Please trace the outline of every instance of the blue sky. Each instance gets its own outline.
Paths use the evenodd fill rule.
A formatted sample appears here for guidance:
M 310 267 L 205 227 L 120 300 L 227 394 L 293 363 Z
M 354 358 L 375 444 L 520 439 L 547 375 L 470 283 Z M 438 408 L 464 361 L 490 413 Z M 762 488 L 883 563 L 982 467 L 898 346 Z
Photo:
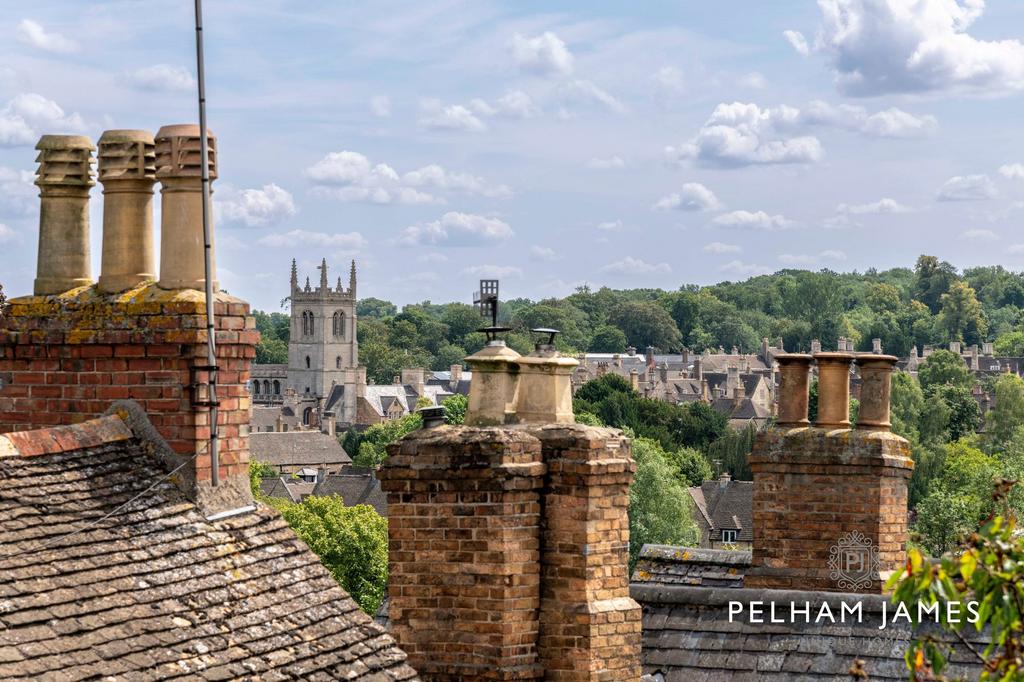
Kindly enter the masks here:
M 909 266 L 924 251 L 964 266 L 989 263 L 1024 268 L 1024 137 L 1019 133 L 1024 64 L 1024 3 L 1006 0 L 735 0 L 724 2 L 390 2 L 206 0 L 209 122 L 218 139 L 221 167 L 215 188 L 219 274 L 223 287 L 262 308 L 274 310 L 285 295 L 291 258 L 308 274 L 324 255 L 341 275 L 350 257 L 360 263 L 360 294 L 401 302 L 467 300 L 481 276 L 501 276 L 505 295 L 537 298 L 570 293 L 577 284 L 675 288 L 684 283 L 708 283 L 791 267 L 857 269 Z M 34 272 L 38 210 L 32 179 L 35 139 L 42 133 L 83 132 L 95 139 L 107 128 L 148 128 L 196 120 L 192 1 L 130 0 L 84 2 L 0 0 L 0 278 L 10 295 L 29 293 Z M 102 195 L 98 186 L 92 196 L 94 276 L 98 276 Z

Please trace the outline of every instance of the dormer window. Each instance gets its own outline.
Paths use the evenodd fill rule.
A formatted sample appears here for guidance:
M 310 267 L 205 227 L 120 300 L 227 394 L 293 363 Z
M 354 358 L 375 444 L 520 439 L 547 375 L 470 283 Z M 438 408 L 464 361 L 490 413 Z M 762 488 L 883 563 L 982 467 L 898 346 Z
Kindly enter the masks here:
M 722 529 L 722 542 L 727 543 L 735 543 L 738 538 L 738 530 L 732 529 Z

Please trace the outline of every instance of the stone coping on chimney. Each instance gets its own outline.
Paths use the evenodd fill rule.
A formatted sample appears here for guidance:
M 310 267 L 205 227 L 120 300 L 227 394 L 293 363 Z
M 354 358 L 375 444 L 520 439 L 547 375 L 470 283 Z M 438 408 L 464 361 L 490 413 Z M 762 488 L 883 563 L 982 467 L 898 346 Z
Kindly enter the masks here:
M 907 440 L 891 432 L 853 429 L 823 429 L 814 427 L 791 428 L 765 431 L 755 444 L 754 449 L 749 458 L 749 463 L 765 465 L 777 464 L 810 467 L 825 465 L 888 467 L 912 470 L 915 464 L 910 456 L 910 446 Z
M 108 443 L 130 440 L 134 435 L 123 419 L 116 414 L 83 422 L 79 424 L 16 432 L 0 435 L 0 458 L 17 456 L 28 457 L 45 455 L 99 446 Z

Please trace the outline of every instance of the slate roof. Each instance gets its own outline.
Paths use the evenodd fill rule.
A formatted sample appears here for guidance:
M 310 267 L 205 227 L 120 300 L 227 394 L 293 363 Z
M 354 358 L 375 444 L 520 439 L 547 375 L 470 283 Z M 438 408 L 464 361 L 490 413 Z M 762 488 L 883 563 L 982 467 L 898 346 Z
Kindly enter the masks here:
M 278 467 L 299 468 L 306 466 L 321 468 L 325 465 L 330 470 L 337 470 L 343 465 L 351 463 L 351 459 L 337 439 L 317 430 L 297 430 L 285 432 L 256 432 L 250 433 L 249 441 L 252 460 L 268 463 Z
M 729 480 L 723 484 L 723 479 L 702 482 L 701 487 L 692 487 L 688 490 L 698 510 L 702 515 L 710 528 L 709 539 L 721 541 L 722 529 L 738 529 L 738 542 L 753 542 L 753 521 L 752 504 L 753 482 Z
M 717 680 L 786 682 L 852 679 L 848 671 L 858 658 L 865 662 L 864 668 L 871 681 L 909 679 L 903 656 L 912 634 L 905 622 L 892 623 L 890 605 L 888 627 L 880 630 L 882 605 L 889 597 L 872 595 L 716 587 L 631 583 L 631 596 L 642 605 L 642 662 L 645 675 L 661 675 L 667 682 L 708 682 Z M 981 671 L 974 657 L 958 644 L 947 672 L 952 679 L 977 679 Z M 791 618 L 789 611 L 791 602 L 800 606 L 810 603 L 810 623 L 803 617 Z M 764 623 L 749 622 L 750 602 L 762 602 Z M 861 622 L 854 616 L 847 616 L 845 624 L 839 619 L 843 602 L 851 609 L 861 602 Z M 968 626 L 963 633 L 976 648 L 984 648 L 984 638 Z M 814 622 L 823 602 L 827 602 L 836 622 L 825 619 Z M 783 623 L 769 623 L 769 603 L 775 603 Z M 729 602 L 743 603 L 742 614 L 729 617 Z M 950 641 L 927 624 L 918 634 L 934 634 L 946 642 Z
M 300 502 L 308 496 L 312 494 L 316 484 L 312 483 L 308 483 L 300 480 L 297 481 L 287 480 L 283 477 L 277 477 L 273 478 L 265 478 L 260 481 L 260 486 L 262 494 L 267 497 L 283 499 L 296 503 Z
M 169 479 L 156 446 L 135 436 L 118 416 L 110 416 L 74 426 L 0 436 L 0 679 L 80 679 L 153 680 L 179 676 L 194 679 L 408 680 L 416 677 L 394 642 L 337 584 L 316 556 L 291 531 L 277 512 L 259 504 L 254 511 L 209 522 Z
M 751 564 L 752 552 L 649 544 L 642 547 L 632 577 L 633 584 L 686 585 L 737 588 L 742 587 L 746 570 Z
M 366 504 L 371 506 L 382 516 L 387 518 L 387 499 L 380 486 L 373 469 L 350 466 L 344 469 L 340 474 L 329 475 L 316 485 L 312 493 L 319 496 L 340 495 L 346 506 L 354 506 L 360 504 Z

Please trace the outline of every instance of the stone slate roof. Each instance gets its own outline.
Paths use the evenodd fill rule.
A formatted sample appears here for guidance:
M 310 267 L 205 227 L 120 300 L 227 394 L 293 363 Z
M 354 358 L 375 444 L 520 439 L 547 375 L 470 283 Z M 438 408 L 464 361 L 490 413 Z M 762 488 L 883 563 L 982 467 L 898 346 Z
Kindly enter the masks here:
M 110 416 L 74 426 L 0 436 L 0 680 L 78 679 L 151 680 L 178 677 L 225 680 L 339 679 L 408 680 L 416 677 L 392 639 L 340 588 L 323 565 L 274 510 L 257 504 L 256 510 L 209 522 L 169 479 L 157 444 L 137 438 L 119 416 Z
M 372 506 L 381 516 L 387 518 L 387 499 L 372 469 L 350 466 L 344 469 L 340 474 L 333 474 L 329 475 L 316 485 L 311 494 L 319 496 L 340 495 L 346 506 L 365 504 Z
M 343 465 L 351 463 L 351 459 L 337 439 L 317 430 L 297 430 L 285 432 L 250 432 L 250 442 L 251 458 L 256 461 L 265 462 L 278 467 L 299 468 L 306 466 L 317 468 L 323 468 L 325 464 L 329 470 L 337 470 Z
M 720 588 L 632 583 L 631 596 L 643 606 L 642 643 L 643 672 L 670 682 L 707 682 L 720 680 L 785 682 L 837 680 L 850 680 L 849 670 L 858 658 L 865 662 L 864 668 L 871 681 L 909 679 L 903 656 L 912 634 L 905 622 L 893 625 L 890 605 L 888 627 L 880 631 L 882 603 L 889 598 L 873 595 L 734 588 Z M 974 657 L 958 644 L 948 672 L 952 679 L 977 679 L 981 671 Z M 765 623 L 751 623 L 746 616 L 729 618 L 729 602 L 741 602 L 747 615 L 750 602 L 763 602 Z M 789 603 L 801 605 L 810 603 L 811 623 L 789 617 Z M 841 601 L 849 608 L 861 602 L 862 622 L 848 615 L 845 623 L 840 623 Z M 822 602 L 828 602 L 837 622 L 814 622 Z M 785 616 L 786 623 L 768 623 L 768 603 L 773 601 Z M 983 637 L 966 627 L 964 635 L 978 649 L 985 647 Z M 944 641 L 949 641 L 932 627 L 925 626 L 919 634 L 934 634 Z
M 751 564 L 752 552 L 649 544 L 642 547 L 632 578 L 633 584 L 688 585 L 735 588 L 742 587 L 746 570 Z
M 702 482 L 701 487 L 692 487 L 688 490 L 698 510 L 702 515 L 710 528 L 709 539 L 721 541 L 722 529 L 739 529 L 738 542 L 753 542 L 753 521 L 752 504 L 753 482 L 729 480 L 723 484 L 723 479 Z
M 312 494 L 316 484 L 306 482 L 299 480 L 295 481 L 287 480 L 283 477 L 276 477 L 274 478 L 265 478 L 260 481 L 260 486 L 262 494 L 267 497 L 284 499 L 295 503 L 299 503 L 308 496 Z

